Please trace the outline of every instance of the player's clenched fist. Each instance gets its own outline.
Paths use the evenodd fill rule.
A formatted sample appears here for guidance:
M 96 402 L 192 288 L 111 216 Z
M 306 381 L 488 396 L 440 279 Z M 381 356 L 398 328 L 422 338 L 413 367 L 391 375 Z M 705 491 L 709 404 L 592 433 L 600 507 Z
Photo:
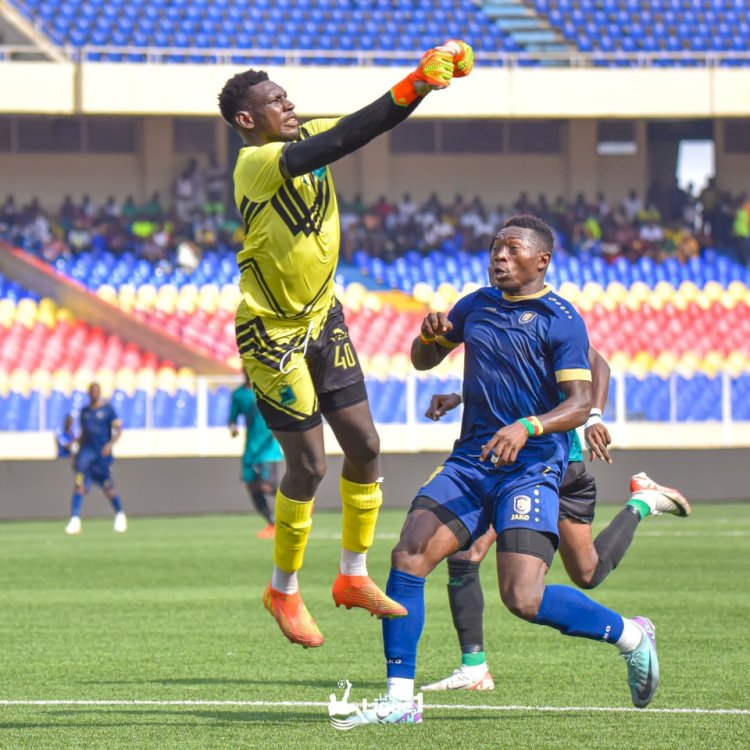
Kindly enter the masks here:
M 394 102 L 401 106 L 410 106 L 417 98 L 425 95 L 431 91 L 446 88 L 450 83 L 453 77 L 462 77 L 468 75 L 472 70 L 474 57 L 472 48 L 461 40 L 448 40 L 442 45 L 431 49 L 424 53 L 415 70 L 391 89 L 391 94 Z
M 446 314 L 441 312 L 430 312 L 423 320 L 420 331 L 420 338 L 430 340 L 450 331 L 453 327 Z
M 449 51 L 453 59 L 453 77 L 457 78 L 467 76 L 473 70 L 474 62 L 474 52 L 472 47 L 462 40 L 449 40 L 436 49 Z

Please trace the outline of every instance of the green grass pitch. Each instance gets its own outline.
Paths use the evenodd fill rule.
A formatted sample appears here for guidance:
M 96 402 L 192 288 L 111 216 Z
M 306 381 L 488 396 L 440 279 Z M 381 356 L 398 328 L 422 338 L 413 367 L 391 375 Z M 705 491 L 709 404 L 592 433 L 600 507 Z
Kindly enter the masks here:
M 631 748 L 750 748 L 750 675 L 748 570 L 750 563 L 750 505 L 704 505 L 687 520 L 665 517 L 645 519 L 624 562 L 592 596 L 626 615 L 645 614 L 656 624 L 663 683 L 649 711 L 632 711 L 623 662 L 611 646 L 563 637 L 553 631 L 516 620 L 504 610 L 497 595 L 493 560 L 485 563 L 486 648 L 497 686 L 494 692 L 429 694 L 420 726 L 365 727 L 343 734 L 328 726 L 325 703 L 342 677 L 353 682 L 352 699 L 374 699 L 385 687 L 380 625 L 363 611 L 336 609 L 329 594 L 338 561 L 340 517 L 334 513 L 317 513 L 301 579 L 302 592 L 328 641 L 322 648 L 307 651 L 287 643 L 260 604 L 260 594 L 271 572 L 272 542 L 254 538 L 261 525 L 256 515 L 131 520 L 127 535 L 113 534 L 110 521 L 85 519 L 81 537 L 65 537 L 62 522 L 0 523 L 0 748 L 264 748 L 421 748 Z M 417 684 L 443 677 L 458 665 L 459 653 L 448 610 L 444 564 L 427 581 L 427 622 L 420 648 Z M 404 516 L 403 510 L 383 511 L 370 561 L 370 574 L 384 586 L 389 554 Z M 599 509 L 595 532 L 618 510 L 611 506 Z M 551 582 L 567 581 L 558 561 L 548 575 Z

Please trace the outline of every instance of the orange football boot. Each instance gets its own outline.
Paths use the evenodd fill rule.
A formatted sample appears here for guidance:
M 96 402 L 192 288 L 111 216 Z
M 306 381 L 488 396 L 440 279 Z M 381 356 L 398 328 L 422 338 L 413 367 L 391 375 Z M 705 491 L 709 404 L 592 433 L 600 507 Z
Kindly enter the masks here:
M 337 607 L 342 605 L 349 609 L 353 607 L 363 608 L 378 618 L 397 618 L 407 616 L 407 611 L 402 605 L 388 597 L 372 580 L 369 576 L 345 575 L 340 572 L 332 588 L 332 595 Z
M 306 648 L 315 648 L 323 645 L 325 639 L 304 604 L 299 593 L 283 594 L 273 589 L 269 583 L 264 591 L 262 599 L 265 607 L 271 614 L 277 622 L 283 634 L 293 643 L 299 644 Z

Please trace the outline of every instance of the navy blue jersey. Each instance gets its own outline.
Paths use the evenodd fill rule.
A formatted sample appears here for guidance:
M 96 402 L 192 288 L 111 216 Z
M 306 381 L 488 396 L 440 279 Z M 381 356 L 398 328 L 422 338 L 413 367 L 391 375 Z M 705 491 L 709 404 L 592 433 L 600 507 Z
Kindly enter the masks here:
M 439 344 L 453 348 L 463 343 L 465 348 L 463 387 L 464 410 L 460 437 L 453 453 L 476 459 L 483 445 L 501 428 L 523 417 L 543 414 L 558 406 L 561 400 L 560 382 L 592 379 L 588 359 L 589 342 L 584 322 L 568 301 L 558 296 L 548 286 L 535 295 L 512 297 L 493 287 L 487 287 L 476 291 L 459 300 L 448 315 L 453 328 L 437 340 Z M 547 433 L 529 440 L 519 456 L 521 462 L 533 461 L 538 454 L 556 455 L 556 443 L 563 448 L 565 458 L 569 449 L 569 436 L 565 433 Z
M 60 458 L 69 458 L 72 454 L 72 448 L 77 439 L 77 436 L 74 431 L 67 431 L 62 428 L 58 428 L 56 431 L 57 457 Z
M 87 406 L 82 409 L 80 416 L 81 437 L 80 442 L 80 452 L 94 452 L 98 455 L 105 444 L 112 439 L 112 425 L 119 421 L 115 410 L 108 402 L 95 408 Z

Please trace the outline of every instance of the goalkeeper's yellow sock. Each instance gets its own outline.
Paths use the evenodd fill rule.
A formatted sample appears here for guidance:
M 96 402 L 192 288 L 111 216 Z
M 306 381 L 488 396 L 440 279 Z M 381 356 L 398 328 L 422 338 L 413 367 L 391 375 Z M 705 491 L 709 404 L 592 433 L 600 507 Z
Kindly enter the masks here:
M 356 553 L 366 553 L 373 543 L 375 529 L 379 509 L 383 501 L 381 486 L 381 481 L 367 484 L 356 483 L 348 480 L 341 476 L 340 481 L 340 492 L 342 500 L 342 546 L 344 550 Z
M 286 496 L 277 488 L 275 504 L 276 529 L 274 543 L 274 563 L 279 570 L 291 574 L 302 568 L 304 553 L 311 528 L 314 499 L 307 501 L 295 501 Z

